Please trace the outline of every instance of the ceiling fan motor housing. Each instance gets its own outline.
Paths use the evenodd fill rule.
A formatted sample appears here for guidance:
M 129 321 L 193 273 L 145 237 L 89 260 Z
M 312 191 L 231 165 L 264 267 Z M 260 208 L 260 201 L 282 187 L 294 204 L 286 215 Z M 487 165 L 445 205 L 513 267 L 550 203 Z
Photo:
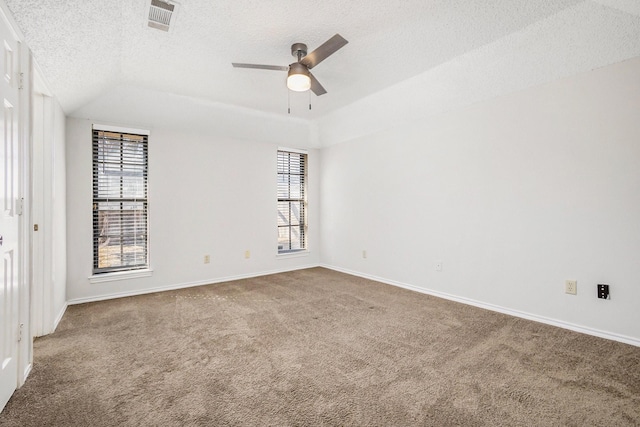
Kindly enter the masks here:
M 307 45 L 303 43 L 295 43 L 291 46 L 291 50 L 292 56 L 297 57 L 298 61 L 307 55 Z

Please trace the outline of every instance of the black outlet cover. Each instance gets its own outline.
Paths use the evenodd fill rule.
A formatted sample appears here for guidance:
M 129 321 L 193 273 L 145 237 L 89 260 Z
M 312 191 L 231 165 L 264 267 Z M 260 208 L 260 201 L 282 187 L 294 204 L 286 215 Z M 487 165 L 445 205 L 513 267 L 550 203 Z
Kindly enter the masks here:
M 598 298 L 603 299 L 609 299 L 609 285 L 607 284 L 598 284 L 597 287 L 597 294 Z

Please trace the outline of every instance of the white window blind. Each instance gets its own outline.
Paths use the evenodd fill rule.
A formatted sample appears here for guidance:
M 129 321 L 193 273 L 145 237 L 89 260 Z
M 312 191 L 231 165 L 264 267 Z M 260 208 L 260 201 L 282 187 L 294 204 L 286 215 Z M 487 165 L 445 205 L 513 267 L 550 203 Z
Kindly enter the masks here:
M 307 204 L 306 195 L 307 161 L 307 155 L 303 153 L 279 150 L 277 154 L 277 175 L 278 184 L 277 188 L 278 220 L 278 253 L 287 253 L 305 250 L 307 244 L 306 240 L 307 230 L 306 216 Z
M 148 268 L 148 207 L 147 192 L 148 170 L 148 136 L 114 131 L 99 130 L 94 127 L 93 133 L 93 274 Z

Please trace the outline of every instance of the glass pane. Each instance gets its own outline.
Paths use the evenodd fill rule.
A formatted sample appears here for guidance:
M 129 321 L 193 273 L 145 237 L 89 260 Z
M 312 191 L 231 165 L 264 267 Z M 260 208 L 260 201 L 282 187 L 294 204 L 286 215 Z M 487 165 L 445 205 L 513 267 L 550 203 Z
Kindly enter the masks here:
M 122 178 L 122 197 L 127 198 L 146 198 L 146 183 L 144 177 L 130 176 L 126 176 Z
M 290 198 L 289 194 L 288 175 L 278 175 L 277 188 L 277 197 L 280 199 L 286 199 Z
M 282 226 L 289 225 L 290 223 L 290 217 L 289 213 L 290 211 L 289 206 L 289 202 L 278 202 L 278 226 Z
M 300 250 L 305 248 L 304 243 L 304 231 L 302 226 L 293 226 L 289 227 L 278 227 L 278 250 L 281 251 Z
M 278 202 L 278 226 L 294 225 L 298 225 L 303 222 L 304 216 L 303 206 L 302 202 Z
M 108 268 L 126 266 L 135 266 L 146 265 L 147 241 L 146 203 L 136 202 L 125 203 L 109 202 L 98 203 L 97 218 L 97 228 L 96 232 L 98 253 L 98 268 Z

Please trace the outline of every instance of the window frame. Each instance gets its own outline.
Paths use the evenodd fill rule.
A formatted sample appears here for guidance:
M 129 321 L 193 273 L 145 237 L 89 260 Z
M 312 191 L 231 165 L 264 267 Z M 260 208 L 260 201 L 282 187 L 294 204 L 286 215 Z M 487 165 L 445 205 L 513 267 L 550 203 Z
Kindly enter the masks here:
M 278 147 L 277 152 L 276 170 L 277 180 L 277 203 L 278 220 L 276 226 L 278 233 L 277 256 L 295 256 L 308 252 L 309 243 L 308 238 L 308 174 L 309 156 L 307 151 L 283 147 Z M 282 203 L 299 203 L 302 211 L 300 215 L 298 224 L 294 225 L 290 223 L 291 214 L 289 214 L 289 224 L 280 225 L 280 210 L 279 205 Z M 299 155 L 301 159 L 304 159 L 301 164 L 302 173 L 293 174 L 290 165 L 284 173 L 280 171 L 280 159 L 281 153 Z M 299 189 L 301 194 L 299 198 L 291 197 L 291 175 L 296 175 L 301 177 L 301 181 Z M 280 192 L 280 175 L 288 175 L 288 193 L 289 197 L 281 197 Z M 280 229 L 288 227 L 289 231 L 288 248 L 280 248 Z M 291 236 L 293 228 L 297 228 L 300 233 L 299 239 L 301 242 L 301 248 L 291 248 L 292 241 Z
M 105 125 L 93 124 L 92 129 L 92 244 L 92 270 L 91 283 L 97 283 L 107 281 L 129 278 L 150 276 L 149 217 L 149 141 L 150 131 L 146 130 L 120 127 Z M 121 209 L 123 203 L 142 203 L 142 208 L 144 224 L 143 233 L 145 247 L 143 253 L 143 262 L 132 265 L 121 265 L 105 267 L 99 267 L 99 246 L 100 232 L 98 211 L 100 203 L 121 203 Z M 119 139 L 113 139 L 120 142 L 120 169 L 125 168 L 127 160 L 122 142 L 126 140 L 124 136 L 129 135 L 142 139 L 142 177 L 143 197 L 136 196 L 130 197 L 122 197 L 124 182 L 121 175 L 119 186 L 121 197 L 114 197 L 110 195 L 106 197 L 98 195 L 99 187 L 98 172 L 101 164 L 104 168 L 105 161 L 99 161 L 98 152 L 101 140 L 98 136 L 101 131 L 120 135 Z M 132 224 L 134 236 L 137 236 L 139 229 L 135 220 Z M 120 232 L 120 236 L 128 236 L 132 234 Z M 136 161 L 135 157 L 130 160 Z

